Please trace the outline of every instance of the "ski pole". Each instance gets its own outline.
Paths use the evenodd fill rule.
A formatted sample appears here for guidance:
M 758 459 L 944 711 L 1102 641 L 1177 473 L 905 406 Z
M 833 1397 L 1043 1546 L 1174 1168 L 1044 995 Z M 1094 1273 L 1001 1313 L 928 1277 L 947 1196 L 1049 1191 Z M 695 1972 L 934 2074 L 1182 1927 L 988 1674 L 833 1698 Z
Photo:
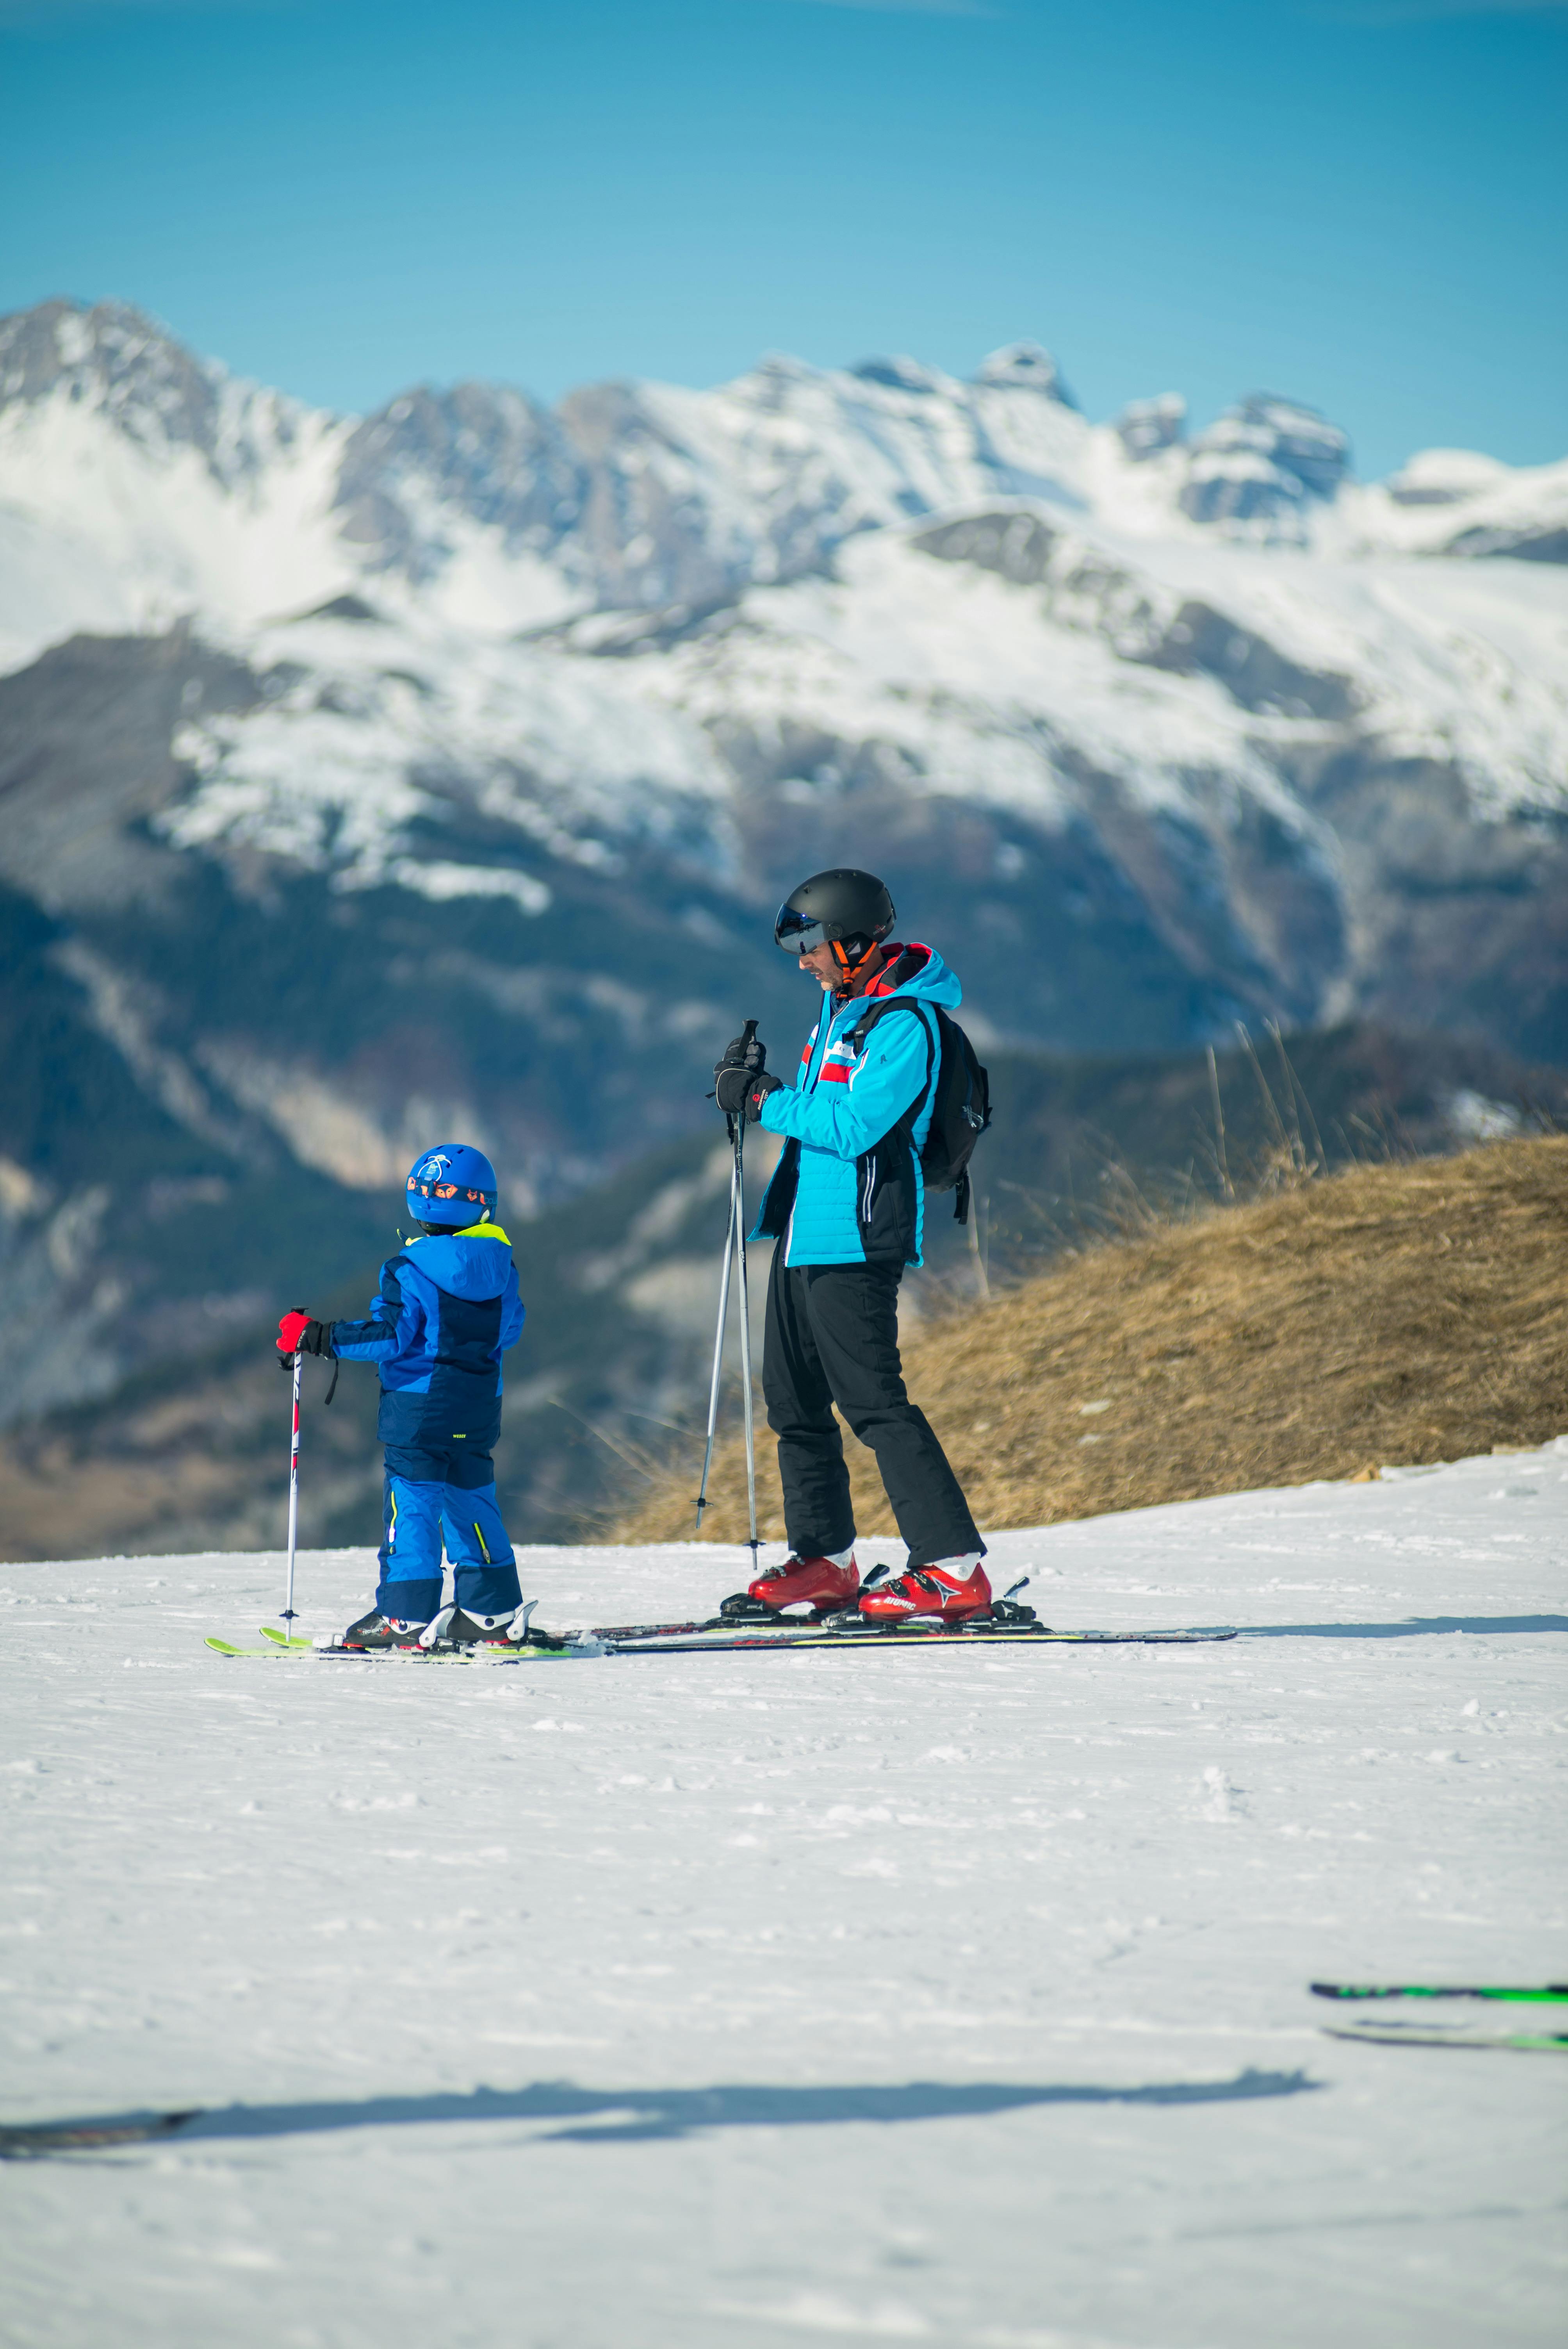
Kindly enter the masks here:
M 706 1448 L 699 1492 L 696 1499 L 696 1530 L 700 1533 L 714 1448 L 722 1368 L 722 1356 L 732 1267 L 738 1226 L 738 1207 L 735 1170 L 732 1166 L 728 1220 L 723 1264 L 711 1378 Z
M 714 1350 L 704 1464 L 698 1494 L 696 1499 L 696 1529 L 700 1533 L 715 1443 L 724 1344 L 732 1267 L 738 1243 L 740 1248 L 743 1304 L 745 1296 L 746 1263 L 745 1256 L 742 1143 L 737 1136 L 738 1120 L 727 1113 L 727 1125 L 735 1152 L 731 1171 L 729 1209 Z M 758 1022 L 752 1019 L 744 1023 L 741 1042 L 748 1049 L 755 1037 Z M 743 1359 L 748 1360 L 748 1331 L 743 1340 Z M 749 1432 L 749 1382 L 748 1379 L 747 1413 Z M 755 1511 L 751 1531 L 755 1534 Z M 743 1130 L 744 1116 L 738 1122 Z
M 287 1531 L 287 1573 L 285 1607 L 281 1619 L 289 1627 L 296 1618 L 294 1603 L 297 1533 L 298 1489 L 298 1466 L 300 1444 L 302 1354 L 297 1350 L 293 1358 L 292 1399 L 292 1426 Z M 292 1630 L 284 1635 L 292 1639 Z
M 752 1556 L 752 1579 L 758 1574 L 754 1417 L 744 1199 L 743 1164 L 745 1118 L 743 1114 L 732 1120 L 735 1153 L 733 1184 L 739 1268 L 740 1343 L 748 1511 L 748 1542 Z

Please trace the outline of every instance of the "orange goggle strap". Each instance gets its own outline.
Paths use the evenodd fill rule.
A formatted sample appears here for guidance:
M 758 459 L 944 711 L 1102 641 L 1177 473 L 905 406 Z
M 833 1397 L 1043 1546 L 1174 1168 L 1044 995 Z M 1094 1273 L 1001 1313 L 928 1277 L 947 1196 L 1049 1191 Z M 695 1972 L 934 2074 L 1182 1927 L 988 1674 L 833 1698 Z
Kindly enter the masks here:
M 888 950 L 881 939 L 873 939 L 861 956 L 851 958 L 839 941 L 830 941 L 833 955 L 842 975 L 843 983 L 837 991 L 842 993 L 846 985 L 880 952 L 886 957 Z M 877 983 L 873 975 L 872 984 Z
M 880 942 L 873 938 L 861 955 L 851 957 L 841 942 L 837 940 L 829 941 L 832 954 L 841 971 L 847 976 L 852 975 L 878 948 Z

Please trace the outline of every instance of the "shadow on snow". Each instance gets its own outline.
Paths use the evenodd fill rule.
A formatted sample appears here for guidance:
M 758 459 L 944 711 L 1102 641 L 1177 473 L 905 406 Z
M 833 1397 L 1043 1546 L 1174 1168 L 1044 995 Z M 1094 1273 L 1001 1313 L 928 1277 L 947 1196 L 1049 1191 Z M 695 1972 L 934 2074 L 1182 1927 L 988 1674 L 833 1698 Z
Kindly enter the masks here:
M 1314 2090 L 1320 2085 L 1301 2072 L 1266 2072 L 1247 2068 L 1230 2080 L 1159 2083 L 1140 2086 L 911 2083 L 906 2085 L 811 2087 L 729 2085 L 701 2089 L 584 2089 L 567 2082 L 539 2083 L 524 2088 L 335 2102 L 246 2106 L 175 2114 L 129 2114 L 0 2130 L 0 2157 L 15 2158 L 178 2137 L 181 2142 L 263 2137 L 437 2122 L 545 2121 L 566 2123 L 545 2132 L 546 2141 L 574 2140 L 596 2144 L 678 2138 L 711 2129 L 910 2121 L 980 2116 L 1048 2105 L 1179 2106 L 1287 2096 Z

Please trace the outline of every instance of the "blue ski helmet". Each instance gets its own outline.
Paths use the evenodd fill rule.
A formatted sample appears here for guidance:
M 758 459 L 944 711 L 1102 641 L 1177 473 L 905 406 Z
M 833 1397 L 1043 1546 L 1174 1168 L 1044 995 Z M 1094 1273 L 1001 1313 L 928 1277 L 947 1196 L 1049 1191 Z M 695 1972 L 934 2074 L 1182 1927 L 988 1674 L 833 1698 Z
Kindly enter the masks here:
M 408 1174 L 407 1187 L 407 1209 L 417 1221 L 449 1225 L 458 1230 L 476 1223 L 494 1212 L 497 1202 L 497 1179 L 491 1164 L 483 1154 L 469 1145 L 451 1143 L 439 1146 L 421 1155 Z

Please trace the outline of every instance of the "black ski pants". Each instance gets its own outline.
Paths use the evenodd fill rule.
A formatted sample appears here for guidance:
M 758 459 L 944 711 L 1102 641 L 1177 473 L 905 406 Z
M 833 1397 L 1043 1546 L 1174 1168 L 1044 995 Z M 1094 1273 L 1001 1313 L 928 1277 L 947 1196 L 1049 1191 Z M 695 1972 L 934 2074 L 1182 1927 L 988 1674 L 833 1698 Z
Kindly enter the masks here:
M 897 1302 L 902 1268 L 882 1264 L 784 1268 L 785 1242 L 775 1248 L 768 1291 L 763 1384 L 769 1423 L 777 1434 L 788 1539 L 796 1555 L 816 1556 L 845 1551 L 856 1537 L 849 1475 L 832 1405 L 835 1402 L 855 1436 L 873 1451 L 911 1567 L 985 1549 L 961 1488 L 925 1415 L 906 1396 L 898 1349 Z

